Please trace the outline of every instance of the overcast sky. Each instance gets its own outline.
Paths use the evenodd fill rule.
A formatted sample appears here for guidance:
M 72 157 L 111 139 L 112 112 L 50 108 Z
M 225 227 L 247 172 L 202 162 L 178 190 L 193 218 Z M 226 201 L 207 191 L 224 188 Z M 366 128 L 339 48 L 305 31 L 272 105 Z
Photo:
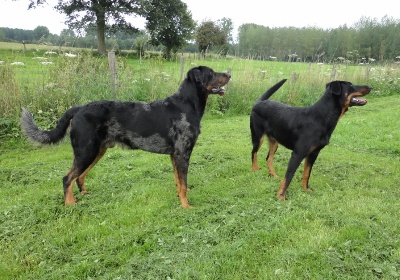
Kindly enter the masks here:
M 311 0 L 275 0 L 271 1 L 253 0 L 181 0 L 187 4 L 194 20 L 200 22 L 207 20 L 215 21 L 224 17 L 229 18 L 233 21 L 235 32 L 239 26 L 245 23 L 252 23 L 272 27 L 283 27 L 287 26 L 300 27 L 314 26 L 326 29 L 338 27 L 345 24 L 350 26 L 359 21 L 362 16 L 380 20 L 386 15 L 400 20 L 400 12 L 397 1 L 390 0 L 370 1 L 348 0 L 323 1 Z M 0 0 L 0 27 L 18 28 L 22 29 L 33 30 L 39 25 L 48 27 L 51 33 L 59 35 L 61 30 L 67 27 L 63 24 L 65 16 L 51 9 L 58 0 L 47 0 L 49 4 L 27 11 L 29 0 L 23 0 L 14 1 L 8 0 Z M 144 28 L 144 21 L 132 18 L 132 23 L 139 28 Z

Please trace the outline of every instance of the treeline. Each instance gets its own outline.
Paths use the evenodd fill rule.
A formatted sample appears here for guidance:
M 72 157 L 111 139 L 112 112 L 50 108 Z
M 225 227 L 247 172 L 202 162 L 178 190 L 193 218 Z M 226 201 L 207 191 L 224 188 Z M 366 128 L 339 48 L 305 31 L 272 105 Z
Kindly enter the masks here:
M 357 63 L 376 61 L 383 61 L 399 59 L 400 53 L 400 25 L 399 20 L 387 17 L 384 17 L 380 20 L 363 17 L 353 26 L 349 27 L 345 25 L 335 29 L 324 30 L 316 27 L 298 28 L 291 27 L 273 28 L 252 24 L 245 24 L 240 26 L 238 36 L 238 45 L 236 51 L 237 55 L 244 57 L 249 57 L 254 59 L 269 60 L 292 61 L 315 62 L 327 62 L 338 61 Z
M 65 29 L 61 31 L 60 35 L 50 33 L 48 28 L 44 26 L 39 26 L 32 30 L 28 30 L 0 27 L 0 41 L 11 42 L 15 42 L 50 45 L 57 46 L 84 48 L 97 48 L 97 34 L 95 29 L 91 29 L 87 30 L 85 36 L 76 35 L 73 30 Z M 119 32 L 107 37 L 107 48 L 111 49 L 117 46 L 121 49 L 132 49 L 133 44 L 140 33 L 133 33 Z
M 60 35 L 50 33 L 48 28 L 44 26 L 39 26 L 32 30 L 28 30 L 12 28 L 0 27 L 0 42 L 17 42 L 25 44 L 40 44 L 52 46 L 87 48 L 97 49 L 97 32 L 94 28 L 86 30 L 85 36 L 78 36 L 73 30 L 65 29 L 61 31 Z M 106 45 L 107 49 L 120 50 L 130 50 L 136 48 L 137 44 L 141 44 L 142 40 L 148 41 L 148 40 L 145 30 L 135 33 L 130 33 L 122 31 L 107 35 Z M 188 44 L 180 51 L 191 52 L 197 52 L 198 50 L 197 46 L 193 44 Z M 146 50 L 159 51 L 162 47 L 156 47 L 146 43 Z
M 388 17 L 384 17 L 380 20 L 363 17 L 353 26 L 344 25 L 334 29 L 323 29 L 316 27 L 297 28 L 293 27 L 280 27 L 274 28 L 253 24 L 244 24 L 239 27 L 237 38 L 228 39 L 227 54 L 247 58 L 261 60 L 272 60 L 298 62 L 332 62 L 365 63 L 377 61 L 383 62 L 400 60 L 400 20 Z M 87 30 L 84 36 L 78 36 L 71 30 L 64 29 L 59 35 L 50 34 L 48 27 L 39 26 L 33 30 L 25 30 L 9 28 L 0 28 L 0 41 L 8 41 L 45 44 L 57 46 L 64 46 L 86 48 L 97 48 L 97 33 L 95 28 Z M 145 30 L 135 33 L 118 32 L 114 34 L 106 35 L 106 44 L 108 49 L 121 50 L 136 49 L 137 45 L 144 47 L 144 51 L 161 49 L 142 42 L 147 42 Z M 199 52 L 200 48 L 196 43 L 189 43 L 179 52 Z M 222 46 L 215 45 L 211 46 L 206 51 L 212 53 L 219 53 Z M 231 38 L 232 34 L 226 34 L 226 38 Z M 209 38 L 214 36 L 210 33 Z

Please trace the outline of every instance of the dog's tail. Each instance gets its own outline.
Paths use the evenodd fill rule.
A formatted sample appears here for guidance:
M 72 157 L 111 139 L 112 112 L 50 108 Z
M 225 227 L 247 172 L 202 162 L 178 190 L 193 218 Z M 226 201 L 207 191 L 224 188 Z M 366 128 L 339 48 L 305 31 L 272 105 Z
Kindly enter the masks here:
M 41 130 L 37 125 L 33 118 L 32 114 L 26 109 L 22 107 L 21 126 L 22 130 L 26 137 L 32 141 L 43 144 L 53 144 L 57 143 L 63 139 L 65 135 L 70 124 L 70 122 L 73 117 L 80 109 L 80 107 L 73 107 L 66 111 L 58 122 L 55 128 L 51 130 Z
M 258 101 L 262 101 L 266 100 L 272 96 L 272 94 L 276 92 L 287 80 L 288 79 L 284 79 L 282 80 L 267 90 L 258 100 Z

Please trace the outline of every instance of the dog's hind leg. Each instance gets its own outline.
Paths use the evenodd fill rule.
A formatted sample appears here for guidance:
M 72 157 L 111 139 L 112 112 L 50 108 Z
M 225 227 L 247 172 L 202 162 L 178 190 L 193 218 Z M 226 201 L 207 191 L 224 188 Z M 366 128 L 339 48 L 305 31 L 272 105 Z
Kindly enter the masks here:
M 102 157 L 103 157 L 107 150 L 107 148 L 103 146 L 100 150 L 96 158 L 95 159 L 90 165 L 78 178 L 76 182 L 77 182 L 78 187 L 81 194 L 84 195 L 90 193 L 86 190 L 85 185 L 85 180 L 86 176 L 89 172 Z
M 262 145 L 264 139 L 264 135 L 262 135 L 261 138 L 257 139 L 253 139 L 253 143 L 252 158 L 252 170 L 255 171 L 259 170 L 261 169 L 258 164 L 258 157 L 257 155 L 258 151 Z
M 77 182 L 81 192 L 86 193 L 87 192 L 84 186 L 84 179 L 87 173 L 95 164 L 101 157 L 104 154 L 105 150 L 100 149 L 100 145 L 97 145 L 88 140 L 88 143 L 79 142 L 79 145 L 80 146 L 74 146 L 74 143 L 78 143 L 73 141 L 74 156 L 75 156 L 73 164 L 70 170 L 67 175 L 63 179 L 63 184 L 65 201 L 65 205 L 70 205 L 76 203 L 76 199 L 73 195 L 73 187 L 75 182 L 80 178 L 81 182 Z
M 182 208 L 191 208 L 191 207 L 188 202 L 187 195 L 187 176 L 190 154 L 189 156 L 185 156 L 173 154 L 174 155 L 171 155 L 172 164 L 174 169 L 174 175 L 175 183 L 177 186 L 178 195 L 180 199 L 181 203 Z
M 251 153 L 252 167 L 252 171 L 256 171 L 261 169 L 258 164 L 258 158 L 257 154 L 263 143 L 265 135 L 264 133 L 264 129 L 261 125 L 262 121 L 258 115 L 254 113 L 252 113 L 250 117 L 250 127 L 252 144 L 253 148 Z
M 75 160 L 74 163 L 67 175 L 63 178 L 63 185 L 64 191 L 65 205 L 71 205 L 76 203 L 76 199 L 73 195 L 73 187 L 76 181 L 79 176 L 79 169 L 76 167 Z
M 276 173 L 276 172 L 273 166 L 274 155 L 278 148 L 278 143 L 275 138 L 271 137 L 268 137 L 268 141 L 269 151 L 267 156 L 266 159 L 269 172 L 269 175 L 273 176 L 277 178 L 279 177 Z

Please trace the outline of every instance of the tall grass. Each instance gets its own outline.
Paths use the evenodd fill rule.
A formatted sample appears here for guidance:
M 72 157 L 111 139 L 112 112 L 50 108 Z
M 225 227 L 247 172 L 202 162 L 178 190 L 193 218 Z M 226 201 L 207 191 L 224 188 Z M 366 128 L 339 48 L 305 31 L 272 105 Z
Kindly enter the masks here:
M 2 99 L 1 102 L 2 106 L 2 110 L 3 116 L 8 116 L 13 114 L 13 111 L 17 108 L 20 103 L 20 96 L 18 86 L 15 75 L 10 66 L 5 66 L 0 68 L 0 90 L 3 94 L 1 95 Z
M 375 66 L 371 65 L 361 66 L 252 61 L 238 58 L 222 58 L 212 57 L 202 61 L 188 54 L 182 59 L 178 57 L 176 61 L 166 61 L 157 56 L 144 60 L 134 59 L 129 56 L 120 55 L 117 59 L 117 92 L 112 88 L 107 58 L 95 56 L 88 50 L 73 50 L 77 56 L 72 58 L 62 55 L 47 55 L 44 49 L 33 49 L 25 51 L 12 49 L 8 51 L 2 50 L 0 58 L 4 63 L 0 67 L 0 100 L 0 137 L 18 135 L 18 120 L 21 106 L 26 107 L 37 115 L 38 123 L 44 127 L 51 127 L 60 115 L 69 107 L 101 99 L 135 100 L 149 102 L 168 96 L 176 92 L 185 73 L 194 66 L 207 65 L 218 71 L 231 70 L 232 80 L 227 86 L 228 90 L 224 98 L 210 97 L 207 109 L 210 113 L 219 115 L 226 114 L 234 115 L 241 114 L 248 114 L 255 100 L 268 88 L 284 77 L 289 80 L 272 99 L 294 105 L 308 105 L 314 103 L 324 91 L 324 84 L 334 79 L 347 80 L 357 84 L 369 84 L 375 88 L 374 94 L 391 94 L 400 90 L 399 73 L 398 65 Z M 24 62 L 25 66 L 11 66 L 14 61 Z

